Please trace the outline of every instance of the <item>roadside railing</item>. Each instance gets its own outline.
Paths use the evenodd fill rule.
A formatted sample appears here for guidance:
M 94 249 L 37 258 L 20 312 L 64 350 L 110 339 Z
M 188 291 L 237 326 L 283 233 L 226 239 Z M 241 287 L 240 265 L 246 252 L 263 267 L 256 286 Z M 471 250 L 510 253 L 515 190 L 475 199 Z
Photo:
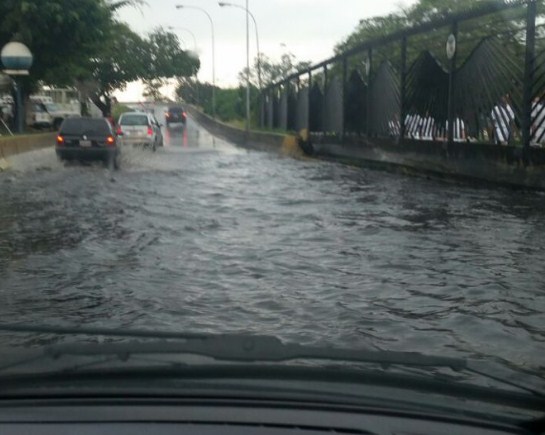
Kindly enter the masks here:
M 377 39 L 365 42 L 264 89 L 262 96 L 262 127 L 296 131 L 308 129 L 313 139 L 338 143 L 360 141 L 364 144 L 373 138 L 390 138 L 398 144 L 411 140 L 449 143 L 464 142 L 520 147 L 522 156 L 528 156 L 530 148 L 545 146 L 545 25 L 537 22 L 540 11 L 536 0 L 514 0 L 507 2 L 491 1 L 481 2 L 472 10 L 439 19 Z

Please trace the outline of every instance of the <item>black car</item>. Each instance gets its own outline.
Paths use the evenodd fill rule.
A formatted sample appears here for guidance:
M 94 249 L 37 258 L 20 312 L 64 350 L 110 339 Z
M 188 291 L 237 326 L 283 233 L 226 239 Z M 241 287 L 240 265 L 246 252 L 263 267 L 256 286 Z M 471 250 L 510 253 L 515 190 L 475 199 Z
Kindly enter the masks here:
M 76 160 L 80 161 L 93 160 L 101 160 L 111 167 L 118 168 L 119 164 L 118 162 L 120 153 L 116 136 L 113 131 L 110 123 L 104 118 L 97 118 L 83 117 L 81 118 L 70 118 L 63 121 L 57 136 L 56 151 L 58 157 L 62 160 Z
M 187 114 L 182 106 L 173 106 L 168 108 L 167 112 L 165 113 L 166 125 L 168 126 L 173 123 L 181 123 L 185 126 L 187 118 Z

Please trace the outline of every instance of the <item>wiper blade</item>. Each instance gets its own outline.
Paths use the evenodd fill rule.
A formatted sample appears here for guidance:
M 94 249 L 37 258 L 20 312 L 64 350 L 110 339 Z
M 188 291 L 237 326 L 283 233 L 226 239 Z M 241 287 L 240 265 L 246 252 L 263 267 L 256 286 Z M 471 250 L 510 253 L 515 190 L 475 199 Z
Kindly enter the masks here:
M 22 324 L 4 324 L 0 323 L 0 331 L 23 333 L 63 335 L 82 335 L 93 336 L 116 337 L 147 338 L 180 339 L 202 339 L 208 337 L 210 334 L 185 333 L 162 331 L 137 330 L 129 329 L 115 329 L 91 327 L 64 327 L 40 325 L 38 326 Z
M 118 355 L 126 359 L 132 355 L 155 354 L 192 354 L 212 358 L 219 361 L 244 362 L 284 362 L 305 359 L 360 363 L 373 363 L 385 366 L 394 365 L 424 367 L 447 367 L 459 372 L 467 368 L 467 362 L 462 359 L 428 356 L 413 352 L 356 350 L 335 348 L 322 348 L 282 343 L 277 337 L 254 335 L 224 335 L 126 330 L 112 330 L 100 328 L 68 328 L 56 327 L 0 324 L 0 331 L 39 333 L 45 333 L 59 335 L 80 335 L 120 337 L 167 339 L 176 339 L 181 341 L 121 343 L 77 344 L 65 344 L 48 346 L 41 351 L 47 356 L 57 358 L 64 355 L 94 356 L 103 355 Z M 18 363 L 11 363 L 8 367 L 12 367 Z M 0 366 L 0 370 L 7 368 L 7 366 Z
M 491 374 L 479 369 L 464 359 L 445 357 L 429 356 L 414 352 L 383 351 L 312 347 L 293 344 L 285 344 L 275 336 L 231 334 L 206 334 L 124 329 L 90 328 L 68 328 L 64 327 L 0 324 L 0 331 L 13 332 L 42 333 L 58 335 L 81 335 L 111 337 L 145 338 L 166 340 L 170 341 L 75 344 L 61 344 L 48 346 L 24 358 L 0 365 L 0 371 L 29 364 L 45 357 L 57 359 L 63 356 L 108 356 L 125 361 L 132 356 L 168 354 L 175 355 L 187 354 L 201 356 L 224 362 L 245 362 L 278 363 L 296 360 L 308 360 L 362 364 L 378 364 L 383 368 L 394 366 L 424 368 L 449 368 L 454 371 L 472 373 L 483 377 L 530 393 L 539 397 L 545 397 L 541 391 Z

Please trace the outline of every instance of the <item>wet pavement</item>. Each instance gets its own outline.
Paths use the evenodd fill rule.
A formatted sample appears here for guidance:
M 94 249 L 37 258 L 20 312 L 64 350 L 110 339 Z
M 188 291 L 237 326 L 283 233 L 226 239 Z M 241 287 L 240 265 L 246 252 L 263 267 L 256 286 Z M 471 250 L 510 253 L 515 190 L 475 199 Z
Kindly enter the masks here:
M 543 194 L 445 183 L 307 159 L 294 159 L 276 154 L 244 150 L 210 135 L 190 119 L 187 128 L 165 129 L 165 147 L 155 152 L 132 149 L 124 151 L 121 170 L 113 174 L 101 166 L 62 166 L 51 148 L 16 157 L 10 170 L 0 174 L 0 316 L 2 322 L 135 328 L 207 332 L 248 332 L 273 335 L 298 343 L 412 351 L 484 359 L 543 374 L 545 349 L 545 199 Z

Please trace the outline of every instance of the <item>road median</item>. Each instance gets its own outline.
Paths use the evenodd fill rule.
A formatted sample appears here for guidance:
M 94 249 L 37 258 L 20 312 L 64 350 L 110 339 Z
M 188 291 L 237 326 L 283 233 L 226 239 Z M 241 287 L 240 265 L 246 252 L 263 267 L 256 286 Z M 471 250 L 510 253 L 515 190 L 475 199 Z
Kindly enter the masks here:
M 280 133 L 251 130 L 247 133 L 245 130 L 222 122 L 214 119 L 192 106 L 188 106 L 188 110 L 195 120 L 214 135 L 221 137 L 242 147 L 263 151 L 276 152 L 295 157 L 301 157 L 305 154 L 299 145 L 299 137 L 294 134 L 284 134 Z
M 47 133 L 43 133 L 9 136 L 4 136 L 0 137 L 0 170 L 6 170 L 9 166 L 9 157 L 31 151 L 54 146 L 56 134 L 55 132 L 49 132 Z

